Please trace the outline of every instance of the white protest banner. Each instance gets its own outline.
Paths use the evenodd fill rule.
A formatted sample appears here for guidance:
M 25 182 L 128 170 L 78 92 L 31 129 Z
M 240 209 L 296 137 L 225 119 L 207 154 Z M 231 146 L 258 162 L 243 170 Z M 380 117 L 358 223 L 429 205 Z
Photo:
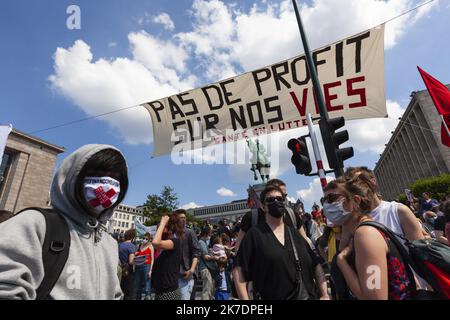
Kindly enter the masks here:
M 411 190 L 407 189 L 405 189 L 405 194 L 407 198 L 407 200 L 411 203 L 415 202 L 414 201 L 414 196 Z
M 135 226 L 137 235 L 142 236 L 143 236 L 147 233 L 151 234 L 153 236 L 155 235 L 157 230 L 156 226 L 149 226 L 149 227 L 142 224 L 139 220 L 135 220 Z
M 314 96 L 312 82 L 307 68 L 306 59 L 303 55 L 282 62 L 203 87 L 144 104 L 152 118 L 154 141 L 153 156 L 159 156 L 167 153 L 200 148 L 215 144 L 244 139 L 279 131 L 293 129 L 306 125 L 306 114 L 320 115 Z M 312 54 L 323 90 L 324 99 L 330 118 L 344 116 L 346 120 L 380 117 L 387 117 L 384 83 L 384 25 L 315 50 Z
M 0 164 L 1 164 L 3 156 L 7 141 L 9 135 L 12 130 L 12 125 L 10 124 L 8 125 L 0 125 Z

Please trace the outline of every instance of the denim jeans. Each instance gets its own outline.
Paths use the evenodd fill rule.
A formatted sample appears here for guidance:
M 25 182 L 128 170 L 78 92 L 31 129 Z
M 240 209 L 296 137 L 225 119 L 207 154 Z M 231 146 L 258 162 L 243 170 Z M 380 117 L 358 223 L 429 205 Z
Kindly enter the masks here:
M 180 278 L 178 282 L 181 293 L 181 300 L 190 300 L 190 299 L 194 284 L 194 279 L 192 279 L 188 281 L 182 278 Z
M 150 273 L 150 268 L 151 266 L 147 264 L 142 264 L 144 265 L 140 265 L 136 266 L 135 273 L 135 282 L 136 300 L 141 300 L 142 294 L 145 294 L 145 296 L 150 295 L 151 291 L 151 280 L 148 276 L 149 271 Z

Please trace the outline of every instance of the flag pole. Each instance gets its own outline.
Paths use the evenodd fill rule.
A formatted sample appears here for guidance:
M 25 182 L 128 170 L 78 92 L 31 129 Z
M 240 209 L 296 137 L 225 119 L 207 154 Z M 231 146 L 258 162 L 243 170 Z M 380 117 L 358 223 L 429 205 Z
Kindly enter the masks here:
M 322 90 L 313 61 L 305 31 L 302 22 L 300 14 L 298 8 L 296 0 L 292 0 L 301 37 L 304 49 L 307 62 L 308 69 L 311 77 L 312 83 L 313 81 L 314 92 L 316 96 L 319 109 L 321 117 L 328 121 L 328 113 L 325 104 Z
M 450 132 L 448 127 L 443 116 L 444 115 L 440 115 L 442 122 L 446 130 L 448 136 L 450 136 Z

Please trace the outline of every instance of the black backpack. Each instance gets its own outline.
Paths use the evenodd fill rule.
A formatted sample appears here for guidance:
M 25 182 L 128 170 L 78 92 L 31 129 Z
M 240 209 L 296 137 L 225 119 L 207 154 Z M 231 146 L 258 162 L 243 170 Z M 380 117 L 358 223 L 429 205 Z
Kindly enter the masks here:
M 40 285 L 36 290 L 36 300 L 49 300 L 49 294 L 55 285 L 61 274 L 68 258 L 71 240 L 69 229 L 67 223 L 62 216 L 54 212 L 53 209 L 48 209 L 33 207 L 22 210 L 17 214 L 29 210 L 33 210 L 41 212 L 45 218 L 46 224 L 46 232 L 42 249 L 42 259 L 44 267 L 44 277 Z

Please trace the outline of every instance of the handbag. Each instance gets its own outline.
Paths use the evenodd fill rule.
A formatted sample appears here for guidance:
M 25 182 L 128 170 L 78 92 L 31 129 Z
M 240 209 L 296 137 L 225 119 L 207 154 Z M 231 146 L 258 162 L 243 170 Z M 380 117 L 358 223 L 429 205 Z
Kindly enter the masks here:
M 299 259 L 297 250 L 295 246 L 294 241 L 292 234 L 292 233 L 289 227 L 285 226 L 289 229 L 288 230 L 290 240 L 293 250 L 295 258 L 296 274 L 296 287 L 293 291 L 286 299 L 289 300 L 309 300 L 310 296 L 303 282 L 301 265 Z

